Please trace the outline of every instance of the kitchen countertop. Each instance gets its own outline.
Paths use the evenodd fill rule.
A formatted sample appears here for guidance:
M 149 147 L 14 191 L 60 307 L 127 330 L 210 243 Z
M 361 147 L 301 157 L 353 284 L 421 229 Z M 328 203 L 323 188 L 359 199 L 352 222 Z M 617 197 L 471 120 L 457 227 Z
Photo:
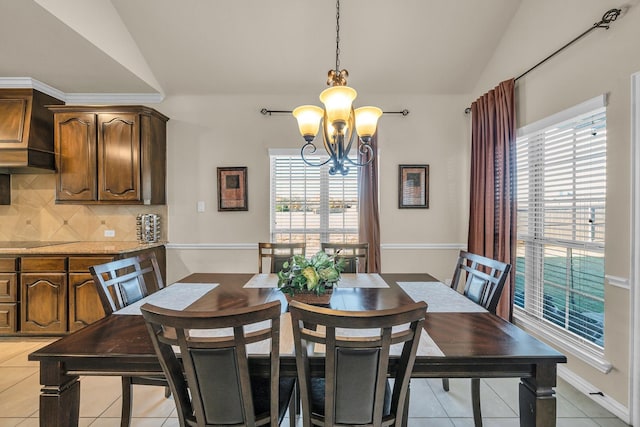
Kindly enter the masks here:
M 164 242 L 150 243 L 143 244 L 136 241 L 102 241 L 100 242 L 95 241 L 91 242 L 0 242 L 0 255 L 4 254 L 11 255 L 45 255 L 58 254 L 62 255 L 85 254 L 112 254 L 116 253 L 121 254 L 161 246 L 165 244 Z

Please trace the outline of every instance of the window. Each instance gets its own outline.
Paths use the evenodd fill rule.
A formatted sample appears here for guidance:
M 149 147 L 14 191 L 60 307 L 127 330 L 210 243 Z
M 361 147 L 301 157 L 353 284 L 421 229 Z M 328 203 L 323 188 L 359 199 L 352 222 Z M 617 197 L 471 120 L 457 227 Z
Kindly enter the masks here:
M 604 107 L 604 97 L 599 97 L 538 123 L 520 129 L 517 141 L 517 215 L 516 306 L 542 324 L 563 330 L 568 338 L 580 344 L 602 348 L 604 344 L 604 271 L 606 173 L 606 111 Z
M 271 242 L 305 242 L 307 255 L 311 255 L 319 251 L 321 242 L 350 243 L 358 243 L 358 167 L 351 167 L 347 176 L 329 176 L 328 171 L 329 166 L 315 167 L 307 165 L 302 161 L 299 150 L 271 150 Z M 323 161 L 320 156 L 318 161 Z

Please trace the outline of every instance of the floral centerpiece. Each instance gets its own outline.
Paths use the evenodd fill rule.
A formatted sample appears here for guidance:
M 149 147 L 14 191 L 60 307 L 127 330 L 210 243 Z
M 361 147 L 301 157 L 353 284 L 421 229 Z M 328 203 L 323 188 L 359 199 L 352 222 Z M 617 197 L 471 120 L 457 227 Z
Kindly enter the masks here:
M 335 256 L 331 256 L 321 250 L 308 260 L 303 255 L 294 255 L 291 260 L 284 263 L 282 269 L 278 274 L 278 288 L 289 297 L 293 297 L 298 294 L 314 294 L 318 296 L 326 294 L 332 291 L 333 287 L 340 279 L 340 275 L 345 267 L 345 260 L 340 258 L 336 261 Z

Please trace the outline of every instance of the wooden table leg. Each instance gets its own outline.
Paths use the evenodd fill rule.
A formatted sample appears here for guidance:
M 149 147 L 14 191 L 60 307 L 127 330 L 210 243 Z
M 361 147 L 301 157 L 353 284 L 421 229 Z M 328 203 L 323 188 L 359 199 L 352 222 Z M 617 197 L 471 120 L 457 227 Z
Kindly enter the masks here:
M 43 386 L 41 390 L 39 414 L 40 418 L 40 427 L 72 427 L 78 425 L 79 415 L 80 391 L 80 383 L 77 376 L 70 376 L 66 375 L 62 362 L 46 362 L 42 361 L 40 365 L 40 382 Z
M 538 364 L 536 367 L 536 373 L 535 377 L 529 378 L 522 378 L 519 388 L 520 427 L 556 427 L 556 403 L 555 392 L 553 388 L 556 384 L 556 364 Z

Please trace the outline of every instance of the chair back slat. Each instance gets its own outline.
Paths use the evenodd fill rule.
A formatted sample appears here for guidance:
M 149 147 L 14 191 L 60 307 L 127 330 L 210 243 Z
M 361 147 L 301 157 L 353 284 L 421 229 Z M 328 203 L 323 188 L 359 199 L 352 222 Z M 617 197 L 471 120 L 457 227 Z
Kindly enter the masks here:
M 293 255 L 305 255 L 305 243 L 276 243 L 260 242 L 258 245 L 258 273 L 263 273 L 263 266 L 265 259 L 268 259 L 269 267 L 268 273 L 276 273 L 281 270 L 284 263 L 290 260 Z
M 369 273 L 369 266 L 368 262 L 369 258 L 369 244 L 367 243 L 348 244 L 344 243 L 321 243 L 321 249 L 330 255 L 335 255 L 337 259 L 344 259 L 345 265 L 344 273 L 355 273 L 360 272 Z
M 464 295 L 471 300 L 482 306 L 494 315 L 500 298 L 511 268 L 510 264 L 505 263 L 465 251 L 460 251 L 453 277 L 451 287 L 457 290 L 461 279 L 465 281 L 463 292 Z M 462 273 L 466 274 L 465 278 Z
M 237 426 L 252 426 L 266 424 L 278 426 L 279 352 L 280 302 L 275 301 L 248 308 L 209 312 L 188 312 L 166 309 L 145 303 L 141 308 L 152 341 L 176 399 L 181 425 L 216 426 L 232 425 Z M 270 340 L 270 373 L 268 383 L 270 400 L 267 413 L 257 415 L 252 393 L 252 380 L 249 369 L 247 345 L 259 340 Z M 270 323 L 269 327 L 260 327 L 259 331 L 247 332 L 246 325 L 256 325 L 262 322 Z M 174 346 L 180 347 L 177 355 Z M 185 370 L 181 368 L 180 359 Z
M 424 301 L 389 310 L 363 311 L 342 311 L 316 307 L 292 301 L 289 306 L 292 320 L 303 415 L 315 425 L 335 426 L 349 424 L 364 426 L 401 425 L 407 395 L 408 381 L 413 366 L 427 306 Z M 314 383 L 317 390 L 317 381 L 311 374 L 309 367 L 309 355 L 320 343 L 325 345 L 325 356 L 324 389 L 322 395 L 323 406 L 319 407 L 314 391 Z M 402 345 L 400 361 L 396 369 L 393 391 L 387 386 L 387 376 L 392 343 Z
M 96 285 L 96 288 L 106 315 L 110 314 L 147 296 L 150 292 L 157 291 L 165 286 L 163 282 L 155 253 L 147 252 L 136 256 L 89 267 L 90 272 Z

